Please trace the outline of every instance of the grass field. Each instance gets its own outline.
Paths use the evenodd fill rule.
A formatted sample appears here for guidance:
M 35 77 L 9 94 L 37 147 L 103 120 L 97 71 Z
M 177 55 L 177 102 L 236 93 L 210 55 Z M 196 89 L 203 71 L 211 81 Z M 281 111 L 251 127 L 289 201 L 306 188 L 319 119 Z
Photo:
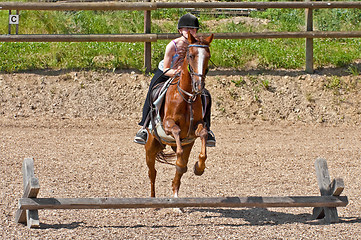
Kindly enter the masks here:
M 111 70 L 128 68 L 143 69 L 143 43 L 117 43 L 113 42 L 65 43 L 2 43 L 0 45 L 0 72 L 13 72 L 38 69 L 90 69 L 94 70 L 103 69 Z M 19 34 L 102 34 L 143 33 L 143 11 L 67 11 L 63 12 L 51 11 L 21 11 L 20 18 Z M 242 69 L 252 63 L 254 67 L 269 69 L 281 68 L 292 69 L 303 68 L 305 64 L 305 39 L 247 39 L 245 40 L 215 40 L 212 45 L 212 60 L 217 66 L 229 68 Z M 262 11 L 252 11 L 246 23 L 242 21 L 234 21 L 234 17 L 224 15 L 218 16 L 202 13 L 198 16 L 201 24 L 200 32 L 206 33 L 229 32 L 289 31 L 303 31 L 305 27 L 304 9 L 269 9 Z M 351 66 L 357 59 L 361 59 L 361 48 L 360 39 L 354 38 L 350 39 L 314 39 L 314 57 L 315 67 L 328 66 Z M 314 30 L 329 31 L 361 31 L 361 9 L 321 9 L 314 11 Z M 177 19 L 187 11 L 182 9 L 152 10 L 152 33 L 159 33 L 176 32 Z M 153 69 L 162 58 L 167 41 L 159 41 L 152 44 Z M 8 34 L 8 11 L 0 11 L 0 34 Z M 260 22 L 263 24 L 251 24 Z

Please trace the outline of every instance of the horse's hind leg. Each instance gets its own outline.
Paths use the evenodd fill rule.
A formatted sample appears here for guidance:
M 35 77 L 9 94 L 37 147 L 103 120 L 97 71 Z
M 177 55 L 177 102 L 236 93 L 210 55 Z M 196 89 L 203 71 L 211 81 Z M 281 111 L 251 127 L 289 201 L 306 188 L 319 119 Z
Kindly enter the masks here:
M 149 133 L 149 138 L 145 146 L 146 154 L 146 161 L 149 171 L 148 169 L 148 174 L 151 184 L 151 197 L 155 197 L 155 184 L 156 176 L 157 172 L 155 168 L 155 160 L 157 155 L 162 149 L 162 148 L 158 141 L 150 134 Z

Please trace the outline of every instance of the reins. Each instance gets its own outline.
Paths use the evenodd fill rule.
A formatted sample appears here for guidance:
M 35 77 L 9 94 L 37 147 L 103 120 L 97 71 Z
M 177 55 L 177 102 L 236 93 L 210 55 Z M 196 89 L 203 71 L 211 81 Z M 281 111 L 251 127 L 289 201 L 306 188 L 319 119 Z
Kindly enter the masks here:
M 182 89 L 179 85 L 180 81 L 178 79 L 177 86 L 178 90 L 180 94 L 184 101 L 188 103 L 189 104 L 193 103 L 194 102 L 196 98 L 199 93 L 195 94 L 190 93 Z M 186 98 L 183 94 L 187 95 L 190 98 L 186 99 Z

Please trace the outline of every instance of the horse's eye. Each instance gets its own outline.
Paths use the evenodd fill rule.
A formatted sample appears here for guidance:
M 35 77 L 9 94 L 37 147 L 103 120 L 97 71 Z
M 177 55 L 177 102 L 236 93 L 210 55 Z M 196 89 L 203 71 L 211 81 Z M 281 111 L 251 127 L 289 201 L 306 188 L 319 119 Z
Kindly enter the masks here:
M 195 56 L 193 55 L 189 55 L 189 58 L 192 60 L 194 60 Z

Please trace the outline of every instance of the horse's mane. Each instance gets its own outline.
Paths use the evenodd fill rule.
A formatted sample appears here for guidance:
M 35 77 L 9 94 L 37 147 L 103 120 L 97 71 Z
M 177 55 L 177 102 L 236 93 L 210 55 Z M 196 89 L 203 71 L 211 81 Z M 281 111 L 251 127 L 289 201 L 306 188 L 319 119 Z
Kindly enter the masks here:
M 177 68 L 177 67 L 182 65 L 185 58 L 187 54 L 187 47 L 181 47 L 183 48 L 178 48 L 177 51 L 178 57 L 175 62 L 173 66 L 173 68 Z M 209 44 L 202 35 L 201 37 L 197 37 L 196 40 L 195 44 L 204 45 L 209 45 Z

